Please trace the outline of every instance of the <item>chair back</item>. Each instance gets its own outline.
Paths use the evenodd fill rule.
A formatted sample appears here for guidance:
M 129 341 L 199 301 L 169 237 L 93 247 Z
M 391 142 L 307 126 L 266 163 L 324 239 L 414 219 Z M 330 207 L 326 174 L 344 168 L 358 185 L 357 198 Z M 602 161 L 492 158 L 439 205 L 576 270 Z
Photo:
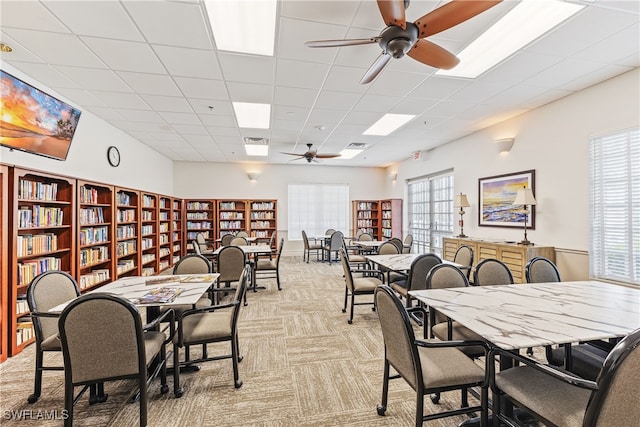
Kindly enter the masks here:
M 237 237 L 249 237 L 249 235 L 247 231 L 241 230 L 242 231 L 238 231 L 235 235 Z
M 303 240 L 304 245 L 304 249 L 307 250 L 309 249 L 309 242 L 307 234 L 305 230 L 301 230 L 301 232 Z
M 430 253 L 428 254 L 422 254 L 413 260 L 409 273 L 409 276 L 407 280 L 407 290 L 422 290 L 427 289 L 426 278 L 433 267 L 442 263 L 441 258 L 435 254 Z
M 462 270 L 466 272 L 467 279 L 470 277 L 471 268 L 473 263 L 474 255 L 473 248 L 467 245 L 461 245 L 456 251 L 453 261 L 454 262 L 463 266 Z
M 212 265 L 204 256 L 197 254 L 189 254 L 182 258 L 174 265 L 173 272 L 174 275 L 185 274 L 204 274 L 213 272 Z
M 203 233 L 198 233 L 196 236 L 196 241 L 199 248 L 199 252 L 196 253 L 199 253 L 208 250 L 208 246 L 205 237 Z
M 218 280 L 222 283 L 227 282 L 233 282 L 238 281 L 245 267 L 245 254 L 238 246 L 224 246 L 218 253 L 217 263 L 220 276 Z
M 403 242 L 403 253 L 411 253 L 413 241 L 413 237 L 411 234 L 407 234 Z
M 350 293 L 354 291 L 354 286 L 352 272 L 351 272 L 347 253 L 344 248 L 340 248 L 339 253 L 344 273 L 345 280 L 346 286 Z
M 27 290 L 27 301 L 29 308 L 32 313 L 46 313 L 52 308 L 67 301 L 74 299 L 80 295 L 80 291 L 74 278 L 69 274 L 65 272 L 56 270 L 52 270 L 40 274 L 33 279 Z M 33 323 L 37 342 L 39 343 L 43 341 L 47 338 L 58 334 L 58 319 L 54 317 L 48 317 L 32 316 Z
M 363 233 L 356 239 L 359 241 L 372 241 L 374 240 L 372 235 L 369 233 Z
M 331 236 L 336 230 L 332 228 L 330 228 L 325 231 L 325 236 Z
M 63 354 L 66 386 L 90 382 L 102 379 L 112 379 L 137 375 L 146 376 L 146 362 L 143 329 L 140 313 L 132 303 L 119 296 L 106 293 L 90 293 L 77 298 L 64 309 L 59 318 L 59 328 Z
M 365 233 L 364 232 L 364 231 L 360 229 L 358 229 L 354 237 L 355 240 L 359 240 L 360 236 Z
M 465 274 L 458 268 L 450 264 L 438 264 L 431 269 L 427 275 L 426 282 L 426 289 L 439 289 L 459 287 L 465 287 L 469 286 L 469 282 Z M 446 321 L 446 316 L 436 311 L 432 318 L 434 319 L 432 326 Z
M 640 369 L 640 329 L 636 329 L 620 341 L 609 354 L 597 379 L 598 389 L 592 392 L 582 426 L 625 426 L 636 425 L 640 417 L 640 405 L 629 403 L 630 396 L 638 396 L 637 376 Z
M 544 257 L 539 256 L 531 259 L 525 266 L 525 275 L 527 283 L 557 282 L 561 281 L 559 272 L 555 264 L 550 260 Z
M 222 246 L 226 246 L 230 245 L 231 242 L 235 236 L 232 234 L 226 234 L 221 237 L 221 244 Z
M 403 253 L 404 247 L 404 245 L 402 241 L 398 238 L 392 238 L 388 240 L 388 241 L 392 243 L 397 247 L 398 251 L 398 253 Z
M 239 237 L 237 236 L 232 238 L 229 244 L 231 246 L 244 246 L 248 245 L 248 242 L 245 237 Z
M 280 260 L 284 245 L 284 238 L 281 238 L 278 249 L 277 248 L 276 269 L 277 267 L 278 269 Z
M 377 254 L 380 255 L 395 254 L 399 254 L 400 252 L 398 248 L 393 242 L 387 241 L 379 245 L 377 249 Z
M 476 286 L 499 285 L 513 284 L 514 283 L 512 274 L 508 267 L 501 260 L 491 259 L 486 259 L 477 264 L 474 274 L 474 283 Z
M 375 305 L 381 327 L 385 349 L 385 357 L 393 368 L 416 390 L 420 389 L 422 373 L 416 346 L 414 346 L 415 336 L 406 310 L 400 301 L 389 286 L 381 285 L 375 289 Z
M 192 248 L 195 254 L 201 255 L 202 252 L 201 251 L 200 245 L 194 240 L 191 241 Z
M 248 271 L 248 267 L 244 267 L 238 279 L 239 284 L 236 288 L 232 303 L 234 304 L 233 313 L 231 317 L 231 331 L 235 331 L 237 327 L 237 324 L 241 307 L 244 305 L 243 301 L 247 286 L 250 274 Z
M 330 245 L 329 250 L 332 251 L 336 251 L 340 249 L 342 247 L 344 238 L 343 237 L 343 233 L 340 231 L 336 231 L 331 234 Z

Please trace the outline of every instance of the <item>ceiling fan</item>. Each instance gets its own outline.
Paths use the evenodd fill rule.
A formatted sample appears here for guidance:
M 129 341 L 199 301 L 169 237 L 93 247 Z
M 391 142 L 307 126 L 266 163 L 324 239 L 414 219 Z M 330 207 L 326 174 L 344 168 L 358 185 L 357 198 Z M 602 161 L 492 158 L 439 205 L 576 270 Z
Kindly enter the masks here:
M 294 160 L 306 159 L 308 163 L 317 162 L 316 158 L 317 159 L 333 158 L 340 157 L 340 154 L 319 154 L 316 148 L 313 148 L 311 143 L 307 143 L 308 151 L 302 154 L 294 153 L 289 153 L 283 152 L 282 154 L 290 155 L 294 156 L 298 156 L 298 158 Z
M 383 51 L 370 67 L 360 81 L 361 85 L 370 83 L 384 68 L 392 58 L 401 59 L 405 54 L 416 60 L 432 67 L 444 69 L 451 69 L 459 63 L 459 59 L 455 55 L 443 48 L 424 39 L 455 26 L 483 12 L 501 2 L 503 0 L 453 0 L 433 10 L 412 23 L 405 20 L 405 9 L 409 6 L 410 0 L 377 0 L 380 12 L 387 27 L 382 30 L 379 36 L 362 39 L 328 40 L 309 41 L 304 44 L 312 48 L 325 47 L 337 47 L 378 43 Z

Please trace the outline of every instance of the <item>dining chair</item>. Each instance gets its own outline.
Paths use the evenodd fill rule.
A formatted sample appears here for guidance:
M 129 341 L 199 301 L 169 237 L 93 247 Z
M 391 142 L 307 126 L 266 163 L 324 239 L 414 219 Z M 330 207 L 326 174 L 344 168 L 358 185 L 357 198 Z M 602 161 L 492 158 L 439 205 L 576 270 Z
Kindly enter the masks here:
M 372 241 L 374 240 L 373 235 L 369 233 L 364 232 L 356 239 L 359 241 Z
M 205 256 L 196 254 L 188 254 L 180 259 L 173 267 L 173 275 L 190 274 L 205 274 L 213 272 L 213 265 Z M 213 298 L 213 290 L 211 289 L 208 295 L 201 297 L 199 301 L 196 303 L 196 307 L 208 306 L 212 304 Z M 193 307 L 189 306 L 173 306 L 172 308 L 176 312 L 176 316 L 178 316 L 180 312 Z
M 275 260 L 271 259 L 263 259 L 257 258 L 256 263 L 253 269 L 253 283 L 256 287 L 258 277 L 265 278 L 276 278 L 277 287 L 280 292 L 281 288 L 280 275 L 279 267 L 284 244 L 284 238 L 281 238 Z
M 196 241 L 201 253 L 207 253 L 205 252 L 210 251 L 213 249 L 206 241 L 205 235 L 202 233 L 197 233 L 196 237 Z
M 512 274 L 510 270 L 506 264 L 499 260 L 490 258 L 481 261 L 477 264 L 474 273 L 474 286 L 500 285 L 513 284 L 514 282 Z
M 234 387 L 239 388 L 243 384 L 239 377 L 238 363 L 244 358 L 240 355 L 238 331 L 239 314 L 246 291 L 249 274 L 248 267 L 244 267 L 240 275 L 239 283 L 230 302 L 209 307 L 193 309 L 180 314 L 175 341 L 178 347 L 185 348 L 185 359 L 175 366 L 188 367 L 203 362 L 226 359 L 232 359 Z M 190 359 L 188 348 L 193 345 L 205 345 L 220 342 L 230 342 L 231 353 L 209 357 L 205 351 L 200 359 Z
M 174 338 L 174 312 L 170 310 L 150 324 L 143 326 L 141 316 L 137 308 L 129 301 L 117 295 L 105 293 L 89 293 L 73 300 L 61 313 L 58 324 L 61 345 L 64 362 L 65 382 L 64 398 L 66 417 L 64 421 L 65 427 L 73 425 L 73 406 L 90 385 L 94 385 L 107 381 L 133 379 L 137 381 L 139 405 L 140 409 L 139 421 L 141 426 L 147 426 L 147 387 L 156 375 L 161 375 L 161 393 L 168 393 L 166 364 L 168 358 L 165 346 Z M 168 336 L 163 330 L 156 330 L 162 322 L 167 322 L 169 330 Z M 174 391 L 179 398 L 182 394 L 175 383 L 178 373 L 174 373 Z M 76 386 L 83 386 L 82 390 L 75 396 Z
M 416 340 L 408 315 L 401 302 L 390 287 L 383 285 L 375 289 L 375 302 L 384 342 L 384 368 L 381 404 L 377 406 L 377 413 L 382 416 L 386 414 L 390 379 L 403 378 L 416 393 L 416 404 L 415 427 L 421 427 L 425 421 L 447 417 L 480 412 L 481 416 L 480 425 L 485 427 L 488 423 L 488 380 L 486 370 L 467 357 L 460 349 L 471 346 L 484 348 L 485 354 L 489 351 L 486 343 L 479 341 L 454 341 L 444 342 L 433 340 Z M 424 415 L 424 395 L 453 390 L 461 390 L 464 397 L 468 388 L 477 386 L 481 387 L 480 405 L 470 407 L 464 400 L 460 408 Z M 398 375 L 390 376 L 392 366 Z
M 342 248 L 343 244 L 343 233 L 339 231 L 336 231 L 331 234 L 329 241 L 323 247 L 323 258 L 331 264 L 333 260 L 332 253 L 336 252 L 336 261 L 338 256 L 338 251 Z
M 408 291 L 423 290 L 427 288 L 426 278 L 431 269 L 442 262 L 441 258 L 435 254 L 430 253 L 428 254 L 422 254 L 416 257 L 412 262 L 407 278 L 403 280 L 396 281 L 390 284 L 392 289 L 399 295 L 405 298 L 405 306 L 408 308 L 412 307 L 412 298 Z
M 220 242 L 221 244 L 221 246 L 229 246 L 235 235 L 229 233 L 224 235 L 223 235 Z
M 413 242 L 413 237 L 411 234 L 407 234 L 403 242 L 403 253 L 411 253 Z
M 45 366 L 45 355 L 61 351 L 62 349 L 59 338 L 58 329 L 58 315 L 47 312 L 54 307 L 81 295 L 76 280 L 69 274 L 63 271 L 51 270 L 34 277 L 27 290 L 27 301 L 31 314 L 35 335 L 35 368 L 34 391 L 28 398 L 28 403 L 36 403 L 41 394 L 43 371 L 54 370 L 63 371 L 63 366 Z M 93 397 L 92 403 L 97 398 Z
M 237 237 L 242 237 L 246 238 L 249 237 L 249 233 L 247 231 L 243 230 L 239 231 L 234 235 Z
M 355 305 L 374 305 L 373 301 L 359 302 L 355 301 L 356 296 L 367 295 L 373 296 L 376 287 L 384 283 L 382 279 L 381 271 L 368 269 L 366 276 L 360 277 L 353 277 L 354 272 L 351 268 L 347 260 L 347 255 L 345 249 L 339 248 L 339 256 L 342 264 L 345 281 L 344 305 L 342 311 L 344 314 L 347 309 L 347 305 L 350 296 L 350 312 L 348 324 L 353 324 L 354 308 Z
M 330 228 L 325 231 L 325 236 L 331 236 L 336 230 L 332 228 Z
M 392 237 L 394 238 L 390 238 L 388 241 L 392 243 L 397 247 L 398 251 L 398 253 L 403 253 L 404 249 L 404 245 L 402 241 L 398 238 Z
M 640 407 L 637 403 L 640 399 L 637 382 L 637 375 L 640 368 L 640 329 L 636 329 L 620 341 L 606 358 L 601 372 L 595 380 L 588 380 L 538 362 L 529 358 L 497 348 L 493 349 L 488 357 L 492 362 L 497 357 L 511 359 L 519 365 L 496 373 L 494 363 L 488 363 L 491 388 L 494 394 L 493 416 L 508 425 L 515 425 L 515 421 L 502 411 L 502 398 L 506 398 L 513 403 L 522 408 L 547 425 L 560 426 L 626 426 L 637 425 L 640 418 Z
M 317 261 L 318 260 L 319 262 L 320 252 L 323 248 L 323 245 L 314 241 L 312 244 L 310 241 L 305 230 L 302 230 L 301 233 L 302 233 L 303 241 L 304 245 L 303 260 L 309 263 L 309 260 L 311 252 L 315 252 Z
M 470 278 L 474 257 L 474 252 L 472 247 L 467 245 L 461 245 L 456 251 L 454 257 L 452 261 L 456 263 L 461 265 L 460 269 L 464 271 L 468 280 Z
M 236 236 L 232 238 L 229 244 L 231 246 L 247 246 L 248 244 L 248 242 L 246 238 L 241 236 L 240 237 Z

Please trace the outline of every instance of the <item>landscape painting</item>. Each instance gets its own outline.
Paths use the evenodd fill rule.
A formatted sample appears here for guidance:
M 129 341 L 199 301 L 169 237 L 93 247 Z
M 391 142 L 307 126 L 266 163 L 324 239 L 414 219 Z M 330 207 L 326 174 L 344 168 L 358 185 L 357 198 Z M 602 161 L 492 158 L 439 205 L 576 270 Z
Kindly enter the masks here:
M 535 192 L 534 184 L 535 182 L 535 170 L 519 172 L 489 177 L 479 179 L 479 199 L 480 203 L 479 212 L 479 226 L 488 226 L 519 227 L 524 227 L 525 214 L 523 213 L 524 206 L 514 206 L 513 203 L 516 197 L 518 189 L 525 187 L 531 188 Z M 535 206 L 529 206 L 530 213 L 527 218 L 527 229 L 534 229 L 535 221 Z

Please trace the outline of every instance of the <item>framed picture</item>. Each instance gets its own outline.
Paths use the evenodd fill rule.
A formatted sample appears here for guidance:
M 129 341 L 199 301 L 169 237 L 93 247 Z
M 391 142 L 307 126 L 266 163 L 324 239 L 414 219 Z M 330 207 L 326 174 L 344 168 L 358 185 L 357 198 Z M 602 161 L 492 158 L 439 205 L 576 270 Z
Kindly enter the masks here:
M 523 227 L 525 218 L 523 206 L 514 206 L 513 203 L 516 197 L 518 189 L 525 187 L 531 188 L 535 196 L 535 171 L 533 170 L 519 172 L 489 177 L 479 179 L 479 226 L 518 227 Z M 529 212 L 527 219 L 527 229 L 535 229 L 535 206 L 528 206 Z

